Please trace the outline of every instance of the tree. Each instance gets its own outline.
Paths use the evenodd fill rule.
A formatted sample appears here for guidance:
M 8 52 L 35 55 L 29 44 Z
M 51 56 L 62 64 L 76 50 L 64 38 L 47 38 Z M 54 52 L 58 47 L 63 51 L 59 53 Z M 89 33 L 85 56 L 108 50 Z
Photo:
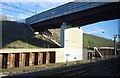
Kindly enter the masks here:
M 9 20 L 9 17 L 5 16 L 7 15 L 0 14 L 0 21 Z

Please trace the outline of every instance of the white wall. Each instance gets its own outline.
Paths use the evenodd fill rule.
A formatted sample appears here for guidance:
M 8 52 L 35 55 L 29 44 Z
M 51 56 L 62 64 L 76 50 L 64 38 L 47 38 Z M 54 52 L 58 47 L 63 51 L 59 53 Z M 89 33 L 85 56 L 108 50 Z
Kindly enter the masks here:
M 60 49 L 56 51 L 56 54 L 55 59 L 56 57 L 55 62 L 57 63 L 62 62 L 66 62 L 64 60 L 65 56 L 64 58 L 64 52 L 62 47 L 61 49 Z
M 83 31 L 80 29 L 76 27 L 75 28 L 71 28 L 65 29 L 64 33 L 65 31 L 64 40 L 64 48 L 67 48 L 70 49 L 68 48 L 73 49 L 80 49 L 82 52 L 83 46 Z
M 63 63 L 64 62 L 68 61 L 83 60 L 83 31 L 80 29 L 76 27 L 69 26 L 64 23 L 61 27 L 61 46 L 63 49 L 63 51 L 64 55 L 62 56 L 64 59 Z
M 69 49 L 64 49 L 64 62 L 70 61 L 83 60 L 83 52 L 81 50 Z M 70 56 L 67 56 L 68 55 Z
M 71 28 L 71 26 L 67 25 L 65 24 L 67 23 L 63 23 L 61 26 L 60 37 L 60 47 L 63 48 L 64 48 L 65 44 L 65 30 L 69 28 Z

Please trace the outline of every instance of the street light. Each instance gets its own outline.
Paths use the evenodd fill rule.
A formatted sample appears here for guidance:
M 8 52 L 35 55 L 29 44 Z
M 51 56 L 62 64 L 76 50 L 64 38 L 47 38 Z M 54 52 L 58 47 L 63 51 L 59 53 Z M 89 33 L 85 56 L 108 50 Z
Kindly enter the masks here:
M 113 35 L 114 39 L 114 45 L 115 57 L 116 55 L 116 41 L 117 35 Z

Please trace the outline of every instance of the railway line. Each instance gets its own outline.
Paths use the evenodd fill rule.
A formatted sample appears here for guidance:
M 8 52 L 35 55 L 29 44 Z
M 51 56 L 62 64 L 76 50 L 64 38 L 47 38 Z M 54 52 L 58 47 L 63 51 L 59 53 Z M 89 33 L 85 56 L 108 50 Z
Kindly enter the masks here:
M 117 58 L 110 58 L 102 60 L 96 61 L 97 62 L 92 62 L 84 64 L 77 64 L 72 66 L 68 66 L 70 65 L 61 68 L 53 69 L 40 72 L 35 72 L 31 73 L 21 74 L 11 76 L 10 77 L 14 78 L 22 77 L 23 78 L 27 78 L 27 77 L 31 78 L 36 77 L 34 78 L 39 77 L 43 77 L 43 76 L 59 78 L 69 78 L 67 77 L 76 78 L 80 78 L 85 77 L 85 78 L 87 77 L 88 78 L 92 76 L 92 77 L 95 76 L 95 77 L 96 78 L 96 76 L 98 77 L 102 76 L 102 77 L 104 76 L 105 78 L 109 76 L 111 78 L 120 78 L 120 57 L 115 57 Z M 8 76 L 5 77 L 2 78 L 10 78 L 8 77 L 10 76 Z M 92 60 L 90 61 L 94 61 L 96 60 Z
M 102 71 L 107 68 L 111 68 L 111 69 L 115 67 L 113 66 L 118 67 L 117 70 L 115 68 L 115 72 L 114 72 L 110 75 L 106 74 L 108 75 L 103 74 L 104 77 L 105 76 L 117 77 L 115 76 L 118 75 L 120 71 L 119 69 L 120 63 L 120 57 L 116 57 L 118 58 L 112 58 L 107 60 L 96 62 L 98 63 L 94 63 L 86 64 L 86 65 L 75 68 L 72 68 L 68 70 L 55 73 L 56 74 L 48 75 L 51 76 L 55 76 L 61 78 L 65 78 L 69 77 L 76 78 L 82 76 L 102 76 L 102 75 L 88 74 L 92 71 L 93 72 L 94 71 L 102 69 Z M 103 73 L 105 72 L 100 72 Z M 111 72 L 110 70 L 109 72 Z

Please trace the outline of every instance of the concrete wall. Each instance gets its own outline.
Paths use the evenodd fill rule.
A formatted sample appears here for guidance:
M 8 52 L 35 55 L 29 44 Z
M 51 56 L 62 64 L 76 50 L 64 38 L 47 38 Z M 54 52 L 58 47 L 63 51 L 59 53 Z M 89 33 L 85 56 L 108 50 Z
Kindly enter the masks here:
M 83 52 L 81 50 L 73 49 L 64 49 L 64 62 L 70 61 L 83 60 Z
M 71 61 L 79 60 L 83 60 L 83 31 L 80 29 L 76 27 L 74 28 L 69 28 L 65 29 L 64 33 L 65 31 L 64 42 L 64 62 Z
M 80 29 L 76 27 L 77 28 L 69 28 L 65 30 L 65 35 L 64 44 L 64 48 L 76 49 L 80 49 L 82 52 L 83 44 L 83 31 Z
M 65 33 L 66 29 L 68 29 L 72 27 L 70 25 L 66 25 L 66 23 L 64 23 L 61 25 L 60 38 L 60 47 L 63 48 L 64 48 L 65 44 L 65 40 L 66 42 L 65 37 L 67 34 Z
M 60 62 L 64 62 L 64 50 L 62 49 L 56 51 L 56 56 L 54 57 L 56 57 L 55 61 L 56 63 Z
M 68 49 L 62 48 L 64 49 L 58 50 L 56 52 L 56 62 L 55 60 L 56 63 L 61 62 L 75 61 L 78 60 L 83 60 L 83 52 L 79 49 Z
M 63 49 L 61 54 L 58 54 L 62 57 L 60 58 L 64 58 L 62 60 L 63 62 L 72 61 L 79 60 L 83 60 L 83 31 L 77 27 L 73 27 L 69 25 L 68 25 L 65 23 L 63 23 L 61 27 L 61 43 L 60 41 L 61 46 Z M 56 58 L 57 60 L 57 57 Z
M 83 50 L 83 59 L 87 60 L 88 58 L 88 52 L 90 51 L 86 50 Z

